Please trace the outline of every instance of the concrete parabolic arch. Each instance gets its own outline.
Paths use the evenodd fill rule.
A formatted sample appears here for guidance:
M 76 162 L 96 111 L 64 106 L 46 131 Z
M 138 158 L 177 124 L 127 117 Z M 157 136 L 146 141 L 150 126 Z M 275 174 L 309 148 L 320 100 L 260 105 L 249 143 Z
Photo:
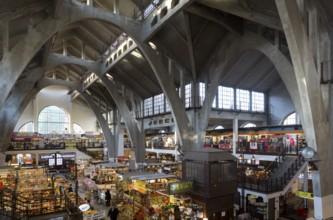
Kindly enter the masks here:
M 73 2 L 69 0 L 64 0 L 59 8 L 60 14 L 57 19 L 53 18 L 46 19 L 35 27 L 29 30 L 27 34 L 18 42 L 15 45 L 10 51 L 5 54 L 0 64 L 0 71 L 2 74 L 2 79 L 0 82 L 0 94 L 2 94 L 0 98 L 0 108 L 1 108 L 18 78 L 33 57 L 46 41 L 51 38 L 54 34 L 68 25 L 75 22 L 88 19 L 96 19 L 106 21 L 124 30 L 129 35 L 134 36 L 134 39 L 139 37 L 138 36 L 140 25 L 137 21 L 128 18 L 117 14 L 109 13 L 105 11 L 82 4 Z
M 114 136 L 108 127 L 108 125 L 99 108 L 94 102 L 93 100 L 87 92 L 81 92 L 80 85 L 80 83 L 71 81 L 60 80 L 54 79 L 48 79 L 44 78 L 38 81 L 38 89 L 40 90 L 43 88 L 54 85 L 59 85 L 73 89 L 79 92 L 82 97 L 83 97 L 94 113 L 102 129 L 108 149 L 109 153 L 109 157 L 110 156 L 114 158 L 117 156 L 117 149 L 115 149 L 115 145 L 113 144 Z
M 31 100 L 39 91 L 35 88 L 35 83 L 43 76 L 44 72 L 42 68 L 39 67 L 34 69 L 25 74 L 29 74 L 30 76 L 21 81 L 19 85 L 15 87 L 11 94 L 6 101 L 4 105 L 0 110 L 0 130 L 2 131 L 0 134 L 0 151 L 2 152 L 7 150 L 7 145 L 11 139 L 11 135 L 22 113 L 28 104 Z M 25 86 L 19 86 L 23 84 Z
M 144 162 L 144 151 L 141 150 L 145 148 L 144 145 L 144 135 L 140 130 L 136 121 L 134 117 L 131 113 L 123 98 L 119 96 L 115 88 L 114 82 L 112 82 L 107 78 L 105 74 L 101 73 L 100 70 L 101 64 L 93 61 L 85 60 L 79 58 L 60 55 L 54 54 L 50 54 L 46 66 L 48 68 L 52 68 L 58 65 L 73 64 L 81 65 L 85 67 L 96 74 L 104 84 L 109 93 L 120 111 L 123 117 L 130 139 L 132 146 L 137 146 L 135 147 L 136 161 L 139 162 Z
M 278 48 L 278 47 L 259 35 L 251 32 L 244 32 L 243 35 L 230 34 L 225 41 L 233 43 L 229 44 L 226 43 L 220 48 L 206 72 L 207 72 L 212 76 L 208 89 L 207 94 L 216 94 L 218 86 L 222 84 L 224 78 L 229 72 L 232 67 L 242 54 L 247 50 L 255 50 L 265 55 L 272 63 L 276 69 L 285 85 L 294 103 L 298 113 L 302 116 L 302 106 L 300 100 L 300 95 L 298 89 L 295 87 L 296 79 L 293 67 L 289 60 L 285 56 Z M 204 134 L 208 123 L 208 119 L 214 96 L 210 96 L 205 98 L 203 106 L 199 112 L 200 116 L 196 118 L 197 125 L 196 126 L 198 130 L 196 134 Z M 202 135 L 199 139 L 203 139 L 204 135 Z
M 10 141 L 11 135 L 16 124 L 24 110 L 33 97 L 42 89 L 48 86 L 55 85 L 59 85 L 71 88 L 80 91 L 80 84 L 77 82 L 66 81 L 62 80 L 48 79 L 42 79 L 44 72 L 43 68 L 37 68 L 31 71 L 31 77 L 28 77 L 20 83 L 27 83 L 27 86 L 19 86 L 14 89 L 12 93 L 6 101 L 4 107 L 0 111 L 0 118 L 1 124 L 3 128 L 3 132 L 0 137 L 1 150 L 3 151 L 7 150 L 5 145 Z M 111 153 L 111 157 L 115 157 L 117 153 L 116 149 L 112 148 L 112 141 L 114 138 L 111 132 L 108 128 L 107 124 L 104 118 L 99 110 L 97 105 L 95 105 L 93 101 L 89 95 L 84 94 L 84 98 L 88 104 L 94 112 L 99 122 L 104 133 L 109 152 Z M 36 87 L 35 85 L 38 81 L 38 86 Z
M 52 37 L 55 33 L 63 28 L 67 25 L 85 19 L 97 19 L 109 22 L 119 27 L 136 41 L 136 39 L 141 39 L 141 27 L 140 23 L 125 17 L 115 14 L 109 13 L 105 11 L 82 4 L 72 2 L 69 0 L 64 0 L 59 10 L 60 14 L 58 19 L 47 19 L 28 32 L 12 49 L 9 53 L 5 55 L 0 65 L 0 72 L 6 73 L 2 76 L 3 81 L 0 82 L 0 94 L 4 94 L 0 98 L 0 107 L 1 109 L 14 84 L 24 69 L 28 64 L 32 58 L 45 42 Z M 144 43 L 140 44 L 140 49 L 143 50 L 146 58 L 150 64 L 161 85 L 164 92 L 168 98 L 172 110 L 173 109 L 181 109 L 182 105 L 180 100 L 176 93 L 175 89 L 170 89 L 170 86 L 162 86 L 168 81 L 166 77 L 166 71 L 159 59 L 156 59 L 155 54 L 148 44 Z M 193 129 L 184 110 L 180 111 L 172 111 L 182 137 L 181 143 L 190 139 L 193 135 Z M 156 68 L 155 61 L 159 61 Z M 189 143 L 184 145 L 189 145 L 193 142 L 187 142 Z

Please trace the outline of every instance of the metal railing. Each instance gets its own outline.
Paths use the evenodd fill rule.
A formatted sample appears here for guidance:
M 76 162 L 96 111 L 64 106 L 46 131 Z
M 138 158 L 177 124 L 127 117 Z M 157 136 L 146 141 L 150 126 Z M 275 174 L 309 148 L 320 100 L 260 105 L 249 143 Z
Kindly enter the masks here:
M 24 198 L 18 193 L 14 191 L 9 189 L 3 188 L 0 192 L 0 215 L 5 216 L 9 219 L 16 220 L 28 219 L 29 217 L 41 215 L 52 214 L 56 213 L 62 217 L 66 216 L 70 218 L 67 219 L 83 219 L 82 213 L 75 204 L 75 203 L 67 194 L 55 195 L 53 197 L 43 198 L 44 197 L 36 198 Z M 48 204 L 50 209 L 47 209 L 46 204 Z
M 284 188 L 286 186 L 299 170 L 302 166 L 305 161 L 303 157 L 298 157 L 290 166 L 288 169 L 282 176 L 274 178 L 256 178 L 248 176 L 247 177 L 243 171 L 242 174 L 238 175 L 238 186 L 247 189 L 259 192 L 270 193 L 276 192 L 278 191 L 282 191 Z
M 269 175 L 269 174 L 278 167 L 279 167 L 280 163 L 281 165 L 283 161 L 284 161 L 286 152 L 286 148 L 284 148 L 272 162 L 265 168 L 265 174 L 267 179 Z

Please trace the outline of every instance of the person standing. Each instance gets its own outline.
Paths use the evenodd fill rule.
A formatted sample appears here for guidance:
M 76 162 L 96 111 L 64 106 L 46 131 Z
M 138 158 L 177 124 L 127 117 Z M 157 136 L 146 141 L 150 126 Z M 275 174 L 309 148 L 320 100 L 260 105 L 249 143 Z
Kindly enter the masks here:
M 91 201 L 92 194 L 90 190 L 87 190 L 85 193 L 85 199 Z
M 111 194 L 108 188 L 105 193 L 105 196 L 106 206 L 110 206 L 111 196 Z
M 108 217 L 109 216 L 111 220 L 117 220 L 118 214 L 119 216 L 119 211 L 117 207 L 115 207 L 112 203 L 112 205 L 108 213 Z
M 67 190 L 69 192 L 73 192 L 73 189 L 72 184 L 70 184 Z

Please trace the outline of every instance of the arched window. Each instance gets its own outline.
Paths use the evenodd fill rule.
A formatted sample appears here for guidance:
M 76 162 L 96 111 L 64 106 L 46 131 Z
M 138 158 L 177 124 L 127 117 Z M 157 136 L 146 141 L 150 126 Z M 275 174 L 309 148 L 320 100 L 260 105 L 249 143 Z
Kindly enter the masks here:
M 224 129 L 224 127 L 220 125 L 218 126 L 216 126 L 215 129 Z
M 287 116 L 283 122 L 283 125 L 292 125 L 297 124 L 297 116 L 295 112 L 293 113 L 292 113 L 288 116 Z
M 252 123 L 246 123 L 241 127 L 245 128 L 256 127 L 256 125 Z
M 69 126 L 69 119 L 67 115 L 64 110 L 56 106 L 48 106 L 41 111 L 38 117 L 38 132 L 42 134 L 56 133 L 61 134 L 68 130 Z
M 19 128 L 18 132 L 34 132 L 34 125 L 32 121 L 28 122 L 23 125 Z
M 77 123 L 73 123 L 73 133 L 76 134 L 84 134 L 85 132 L 82 127 L 78 124 Z

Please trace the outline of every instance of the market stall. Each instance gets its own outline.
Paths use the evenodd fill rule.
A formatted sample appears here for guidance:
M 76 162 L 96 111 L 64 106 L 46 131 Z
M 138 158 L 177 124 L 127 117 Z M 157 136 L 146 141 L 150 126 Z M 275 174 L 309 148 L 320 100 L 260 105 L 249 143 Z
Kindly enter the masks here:
M 176 180 L 174 175 L 170 175 L 161 173 L 150 173 L 145 175 L 134 175 L 130 177 L 131 183 L 130 190 L 126 193 L 124 193 L 124 203 L 123 212 L 124 218 L 130 219 L 134 217 L 137 212 L 142 212 L 145 217 L 160 216 L 166 216 L 161 208 L 163 204 L 169 204 L 169 199 L 163 195 L 157 192 L 160 190 L 166 190 L 169 182 L 175 182 Z

